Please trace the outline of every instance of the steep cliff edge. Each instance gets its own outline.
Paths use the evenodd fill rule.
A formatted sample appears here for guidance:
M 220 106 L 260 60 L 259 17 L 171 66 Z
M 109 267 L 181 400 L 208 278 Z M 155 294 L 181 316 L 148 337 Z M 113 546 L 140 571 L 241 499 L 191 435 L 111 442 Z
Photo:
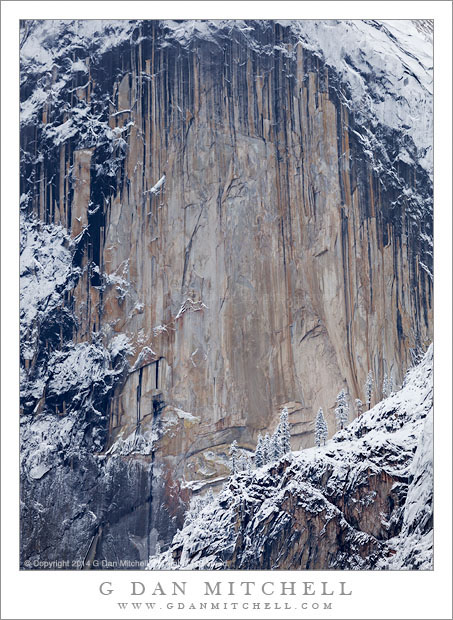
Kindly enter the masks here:
M 23 452 L 23 558 L 93 558 L 147 560 L 158 540 L 168 544 L 181 521 L 195 484 L 216 484 L 228 474 L 226 448 L 235 438 L 244 449 L 254 447 L 258 433 L 274 428 L 281 405 L 289 406 L 294 450 L 311 445 L 315 411 L 323 406 L 332 432 L 335 394 L 344 386 L 352 398 L 362 397 L 366 373 L 372 368 L 378 386 L 372 399 L 379 400 L 384 371 L 399 383 L 414 351 L 424 348 L 432 336 L 431 36 L 412 23 L 348 22 L 88 22 L 23 22 L 21 34 L 21 206 L 24 215 L 21 364 Z M 57 549 L 60 540 L 68 540 L 63 556 Z M 62 501 L 50 506 L 54 494 Z
M 242 472 L 230 478 L 219 495 L 207 502 L 175 537 L 168 550 L 150 559 L 148 569 L 350 569 L 432 569 L 433 530 L 432 345 L 421 363 L 409 371 L 402 388 L 364 414 L 320 448 L 310 448 L 250 473 Z

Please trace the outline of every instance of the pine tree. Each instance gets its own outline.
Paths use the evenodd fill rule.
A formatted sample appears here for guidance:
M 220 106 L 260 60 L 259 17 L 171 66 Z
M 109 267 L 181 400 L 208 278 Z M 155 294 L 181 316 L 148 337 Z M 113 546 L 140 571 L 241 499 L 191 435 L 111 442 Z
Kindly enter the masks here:
M 383 398 L 387 398 L 390 394 L 390 388 L 388 376 L 386 372 L 384 373 L 382 389 Z
M 230 467 L 232 475 L 236 475 L 238 473 L 239 465 L 239 460 L 238 445 L 236 440 L 234 440 L 231 445 L 230 448 L 229 452 L 231 457 L 230 462 Z
M 323 414 L 322 409 L 321 407 L 318 411 L 315 422 L 314 434 L 315 442 L 316 447 L 319 447 L 321 444 L 321 434 L 322 424 Z
M 322 408 L 321 407 L 318 411 L 315 423 L 315 444 L 318 448 L 323 442 L 325 446 L 325 443 L 327 436 L 328 432 L 326 420 L 325 420 Z
M 267 433 L 264 438 L 263 443 L 263 460 L 265 465 L 269 464 L 272 460 L 271 447 L 271 443 L 269 434 Z
M 337 406 L 335 410 L 335 414 L 337 423 L 337 430 L 343 429 L 347 425 L 349 417 L 349 406 L 347 400 L 346 394 L 343 388 L 337 396 Z
M 276 429 L 272 436 L 271 441 L 271 457 L 273 461 L 278 461 L 283 455 L 281 440 L 280 423 Z
M 363 411 L 363 404 L 361 400 L 362 399 L 357 398 L 355 401 L 355 405 L 356 413 L 357 417 L 360 417 L 362 415 Z
M 328 438 L 328 427 L 326 419 L 324 418 L 323 429 L 322 438 L 323 444 L 324 446 Z
M 290 434 L 290 429 L 288 419 L 288 410 L 286 406 L 282 410 L 280 417 L 280 435 L 282 451 L 283 455 L 285 455 L 291 451 Z
M 391 375 L 390 374 L 389 381 L 388 385 L 389 395 L 393 393 L 393 379 Z
M 371 369 L 368 373 L 365 386 L 366 403 L 368 407 L 370 410 L 372 392 L 373 390 L 373 375 Z
M 184 518 L 184 526 L 185 526 L 195 521 L 199 514 L 203 509 L 205 505 L 205 500 L 203 497 L 195 496 L 191 498 L 189 506 Z
M 263 439 L 261 435 L 261 433 L 258 437 L 258 439 L 257 444 L 255 452 L 255 467 L 258 468 L 262 467 L 264 463 L 263 452 Z

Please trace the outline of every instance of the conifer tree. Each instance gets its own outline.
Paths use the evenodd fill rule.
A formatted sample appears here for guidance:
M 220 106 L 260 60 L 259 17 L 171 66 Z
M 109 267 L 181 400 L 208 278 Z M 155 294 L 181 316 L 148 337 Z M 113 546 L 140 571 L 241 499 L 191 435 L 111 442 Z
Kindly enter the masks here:
M 246 471 L 247 469 L 247 455 L 244 453 L 246 452 L 242 452 L 239 459 L 239 470 L 242 471 Z
M 231 445 L 230 447 L 230 451 L 229 452 L 231 457 L 230 462 L 230 467 L 232 475 L 234 475 L 238 473 L 239 465 L 239 458 L 238 445 L 236 440 L 234 440 Z
M 382 392 L 383 398 L 387 398 L 390 394 L 390 388 L 388 376 L 386 372 L 385 371 L 383 379 Z
M 355 405 L 356 413 L 357 417 L 360 417 L 362 415 L 363 411 L 363 404 L 361 400 L 362 399 L 357 398 L 355 401 Z
M 326 420 L 325 420 L 322 408 L 321 407 L 318 411 L 315 423 L 315 444 L 318 448 L 323 442 L 325 446 L 326 438 L 327 440 L 328 430 Z
M 261 433 L 258 437 L 258 439 L 257 444 L 255 452 L 255 467 L 258 468 L 262 467 L 264 463 L 263 452 L 263 439 L 261 435 Z
M 205 498 L 198 496 L 193 496 L 190 501 L 189 507 L 185 515 L 184 520 L 184 526 L 185 526 L 195 521 L 199 514 L 203 509 L 205 505 Z
M 283 455 L 281 441 L 280 423 L 276 429 L 272 436 L 271 441 L 271 457 L 273 461 L 278 461 Z
M 271 447 L 271 443 L 269 434 L 267 433 L 264 438 L 263 443 L 263 458 L 264 464 L 269 464 L 272 460 Z
M 283 455 L 285 455 L 289 452 L 291 452 L 290 435 L 290 429 L 288 419 L 288 410 L 286 406 L 282 410 L 280 417 L 280 436 L 282 451 Z
M 372 392 L 373 390 L 373 375 L 371 370 L 369 370 L 366 381 L 365 387 L 366 403 L 368 407 L 370 410 Z
M 335 410 L 335 414 L 337 423 L 337 430 L 343 429 L 347 425 L 349 416 L 349 406 L 347 400 L 346 394 L 343 388 L 337 396 L 337 406 Z
M 323 444 L 324 446 L 328 438 L 328 425 L 326 420 L 324 417 L 323 431 L 322 438 Z
M 388 385 L 389 395 L 393 393 L 393 379 L 391 375 L 390 376 L 388 381 Z

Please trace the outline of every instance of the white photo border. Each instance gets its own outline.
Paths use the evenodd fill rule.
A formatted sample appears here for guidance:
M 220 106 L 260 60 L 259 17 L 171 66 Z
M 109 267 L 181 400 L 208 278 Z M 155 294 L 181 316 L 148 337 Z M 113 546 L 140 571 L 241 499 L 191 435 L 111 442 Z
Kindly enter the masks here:
M 147 2 L 92 1 L 68 2 L 10 2 L 2 2 L 2 138 L 1 233 L 2 281 L 2 397 L 2 618 L 265 618 L 413 618 L 451 618 L 451 441 L 452 419 L 451 383 L 452 201 L 451 99 L 452 3 L 440 1 L 419 2 Z M 435 562 L 433 571 L 370 572 L 333 571 L 223 571 L 146 573 L 134 571 L 19 571 L 18 367 L 18 298 L 19 172 L 18 57 L 19 19 L 101 19 L 107 17 L 111 19 L 199 19 L 214 18 L 281 19 L 393 19 L 434 18 L 435 126 L 435 242 L 434 326 L 435 384 Z M 305 580 L 319 584 L 322 580 L 334 585 L 344 580 L 352 596 L 334 596 L 331 610 L 302 609 L 300 596 L 290 611 L 282 608 L 288 597 L 275 597 L 282 609 L 223 610 L 203 612 L 187 609 L 188 600 L 204 601 L 204 582 L 274 581 L 301 582 Z M 130 601 L 130 584 L 132 580 L 153 584 L 158 581 L 168 593 L 170 581 L 186 582 L 187 597 L 155 596 L 158 607 L 154 610 L 117 610 L 115 594 L 104 596 L 99 593 L 100 582 L 108 581 Z M 249 602 L 250 597 L 236 596 L 234 602 Z M 252 600 L 267 602 L 269 598 L 263 595 Z M 186 602 L 186 608 L 178 609 L 177 602 Z M 168 603 L 175 605 L 172 609 L 165 609 Z

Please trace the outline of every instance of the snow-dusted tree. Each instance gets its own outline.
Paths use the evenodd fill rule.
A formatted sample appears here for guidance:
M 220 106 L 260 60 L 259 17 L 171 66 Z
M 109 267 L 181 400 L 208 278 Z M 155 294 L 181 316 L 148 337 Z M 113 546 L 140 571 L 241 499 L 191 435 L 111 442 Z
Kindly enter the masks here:
M 281 440 L 280 423 L 276 429 L 271 438 L 271 457 L 273 461 L 278 461 L 283 455 Z
M 242 452 L 239 458 L 239 471 L 246 471 L 247 469 L 247 458 L 248 458 L 245 452 Z
M 326 420 L 324 417 L 324 425 L 322 438 L 323 444 L 324 446 L 328 438 L 328 425 Z
M 347 425 L 349 417 L 349 407 L 345 391 L 343 388 L 337 396 L 337 406 L 335 410 L 335 413 L 337 425 L 337 430 L 343 429 Z
M 373 375 L 371 369 L 368 373 L 365 385 L 365 387 L 366 403 L 369 410 L 371 403 L 371 399 L 373 388 Z
M 206 503 L 209 504 L 213 502 L 214 501 L 214 497 L 212 489 L 209 489 L 206 495 Z
M 261 435 L 261 433 L 258 437 L 254 460 L 255 460 L 255 467 L 258 468 L 262 467 L 264 463 L 263 448 L 263 439 Z
M 356 400 L 355 398 L 355 405 L 356 413 L 357 417 L 360 417 L 362 415 L 363 411 L 363 404 L 361 400 L 362 399 L 357 398 Z
M 239 469 L 239 454 L 238 445 L 236 440 L 234 440 L 231 445 L 230 448 L 229 453 L 231 457 L 230 461 L 230 465 L 231 473 L 234 475 L 238 473 Z
M 393 378 L 390 374 L 388 381 L 388 384 L 389 396 L 392 392 L 393 394 Z
M 245 451 L 242 453 L 241 460 L 241 470 L 246 472 L 249 473 L 252 471 L 252 462 L 250 456 Z
M 315 423 L 315 443 L 318 448 L 323 442 L 325 444 L 328 434 L 328 429 L 326 421 L 323 412 L 322 407 L 318 411 Z
M 200 513 L 206 505 L 206 501 L 205 497 L 193 496 L 190 501 L 189 507 L 184 517 L 184 526 L 189 524 L 196 520 Z
M 388 376 L 386 372 L 385 371 L 383 379 L 382 392 L 383 398 L 387 398 L 390 394 L 390 388 Z
M 264 438 L 263 443 L 263 458 L 264 464 L 268 464 L 268 463 L 272 462 L 271 446 L 271 442 L 269 434 L 267 433 Z
M 285 455 L 289 452 L 291 452 L 290 435 L 290 429 L 288 419 L 288 410 L 286 406 L 282 410 L 280 417 L 280 424 L 279 422 L 280 430 L 280 436 L 282 451 L 283 455 Z

